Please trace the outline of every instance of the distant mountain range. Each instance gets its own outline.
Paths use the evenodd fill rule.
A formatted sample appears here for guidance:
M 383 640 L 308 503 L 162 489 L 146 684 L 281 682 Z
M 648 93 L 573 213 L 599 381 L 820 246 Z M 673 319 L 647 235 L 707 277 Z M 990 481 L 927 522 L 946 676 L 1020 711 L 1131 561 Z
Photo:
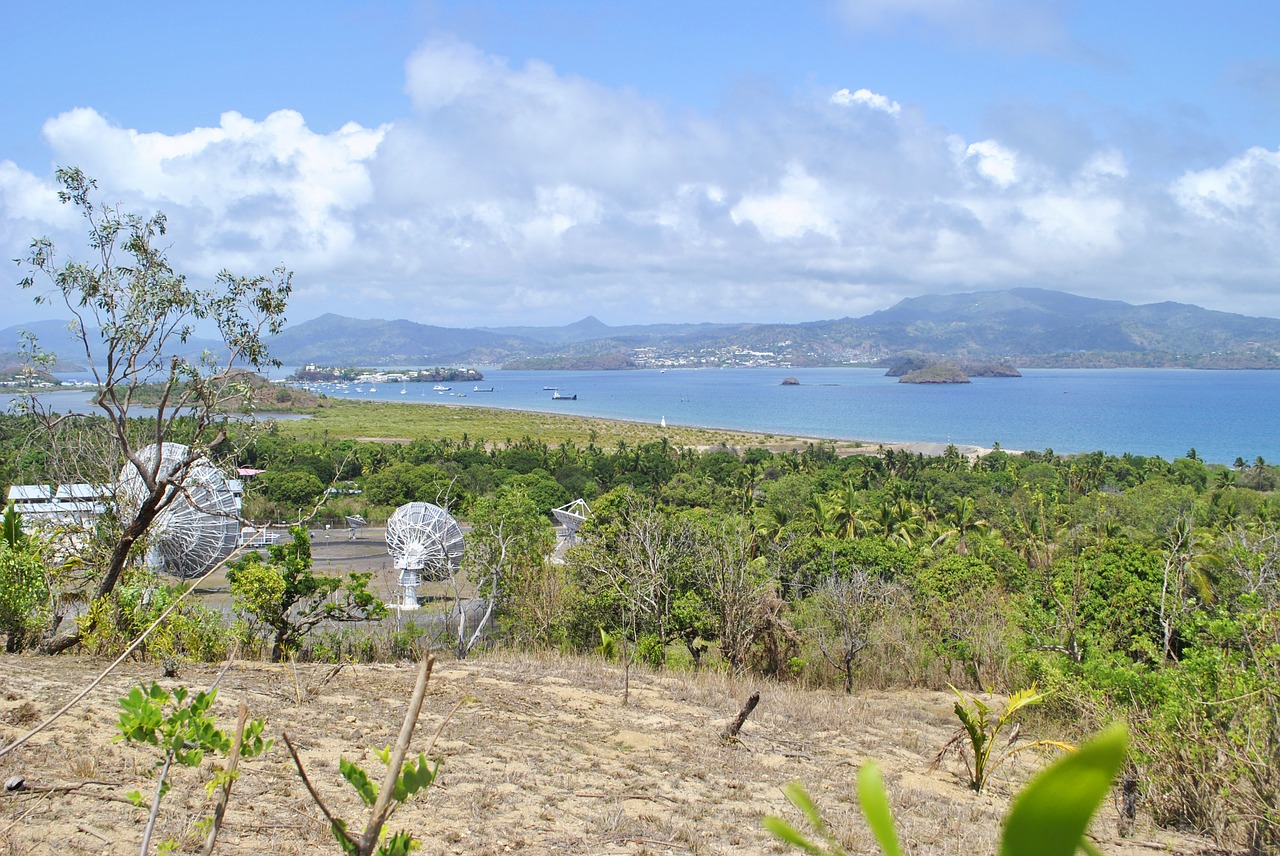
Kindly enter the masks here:
M 516 368 L 607 368 L 697 365 L 829 365 L 885 363 L 905 355 L 928 358 L 1002 362 L 1012 366 L 1280 368 L 1280 320 L 1222 312 L 1171 302 L 1137 305 L 1033 288 L 916 297 L 863 317 L 794 324 L 668 324 L 608 326 L 592 316 L 560 327 L 445 328 L 403 320 L 367 320 L 329 314 L 290 326 L 269 342 L 272 355 L 286 364 L 382 366 L 501 365 Z M 0 329 L 0 352 L 16 339 L 21 326 L 36 332 L 45 350 L 61 353 L 67 336 L 63 322 L 43 322 Z M 220 343 L 201 341 L 181 350 L 197 353 Z M 74 361 L 77 350 L 64 351 Z
M 35 335 L 38 346 L 42 352 L 55 355 L 57 362 L 53 370 L 61 373 L 87 371 L 87 363 L 83 344 L 79 338 L 68 329 L 69 320 L 44 320 L 17 324 L 0 329 L 0 372 L 19 364 L 23 358 L 19 349 L 23 331 L 27 331 Z M 221 340 L 192 337 L 184 343 L 172 341 L 165 350 L 166 356 L 179 355 L 196 361 L 205 350 L 224 357 L 228 349 Z

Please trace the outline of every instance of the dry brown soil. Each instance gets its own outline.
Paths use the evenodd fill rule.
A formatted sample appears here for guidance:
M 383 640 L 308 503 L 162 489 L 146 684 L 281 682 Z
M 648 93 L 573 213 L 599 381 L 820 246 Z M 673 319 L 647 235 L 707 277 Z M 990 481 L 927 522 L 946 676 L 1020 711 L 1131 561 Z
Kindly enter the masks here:
M 423 841 L 423 854 L 753 854 L 790 852 L 761 829 L 762 816 L 778 812 L 800 823 L 779 789 L 797 778 L 807 785 L 851 853 L 876 853 L 856 807 L 853 783 L 858 766 L 873 757 L 882 765 L 908 852 L 918 854 L 994 854 L 997 829 L 1012 792 L 1043 759 L 1009 770 L 982 796 L 965 789 L 954 764 L 931 770 L 930 761 L 954 731 L 949 696 L 931 692 L 842 694 L 769 683 L 750 684 L 717 674 L 632 672 L 626 705 L 621 668 L 598 659 L 491 652 L 466 661 L 442 660 L 435 669 L 412 749 L 423 751 L 452 708 L 465 703 L 443 727 L 434 751 L 443 758 L 438 784 L 393 815 L 390 829 L 410 829 Z M 205 687 L 216 677 L 218 665 L 187 665 L 175 680 L 161 678 L 158 664 L 128 661 L 74 709 L 0 761 L 0 782 L 22 776 L 25 789 L 0 794 L 0 854 L 137 853 L 145 813 L 121 799 L 130 790 L 150 793 L 155 750 L 115 743 L 118 698 L 143 681 Z M 326 666 L 234 662 L 223 678 L 214 713 L 229 728 L 240 700 L 266 721 L 269 736 L 290 733 L 319 792 L 335 812 L 360 829 L 367 813 L 338 773 L 339 755 L 356 761 L 377 776 L 381 764 L 369 749 L 393 743 L 416 675 L 414 664 Z M 339 851 L 279 739 L 265 757 L 244 762 L 217 852 L 293 854 Z M 53 712 L 104 669 L 107 661 L 82 657 L 7 656 L 0 658 L 0 741 L 7 745 Z M 179 770 L 161 811 L 157 839 L 175 838 L 179 852 L 198 852 L 196 822 L 212 813 L 204 786 L 209 761 L 201 771 Z M 1107 804 L 1093 830 L 1103 852 L 1111 854 L 1196 853 L 1208 844 L 1140 824 L 1134 839 L 1117 838 L 1115 809 Z M 719 733 L 755 687 L 763 694 L 737 745 L 722 743 Z

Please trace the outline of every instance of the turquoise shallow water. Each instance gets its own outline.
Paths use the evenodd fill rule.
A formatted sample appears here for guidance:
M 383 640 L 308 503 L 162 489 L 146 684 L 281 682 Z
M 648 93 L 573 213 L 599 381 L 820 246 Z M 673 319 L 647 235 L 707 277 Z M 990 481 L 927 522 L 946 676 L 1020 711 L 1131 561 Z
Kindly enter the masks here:
M 456 383 L 447 391 L 434 391 L 431 384 L 320 386 L 316 390 L 337 397 L 560 412 L 674 425 L 714 427 L 825 438 L 891 442 L 936 442 L 1072 453 L 1095 451 L 1179 457 L 1194 447 L 1202 460 L 1230 464 L 1238 457 L 1280 462 L 1280 371 L 1117 370 L 1026 370 L 1020 379 L 975 379 L 970 385 L 901 385 L 878 369 L 818 368 L 812 369 L 675 369 L 666 371 L 530 372 L 487 370 L 480 386 L 493 392 L 476 392 L 476 384 Z M 84 409 L 85 392 L 58 392 L 48 397 L 60 410 Z M 549 386 L 577 399 L 554 401 Z M 797 377 L 799 386 L 782 386 L 783 377 Z
M 1236 458 L 1280 460 L 1280 372 L 1157 370 L 1025 370 L 1023 378 L 975 379 L 970 385 L 901 385 L 878 369 L 816 368 L 812 369 L 697 369 L 595 372 L 517 372 L 487 369 L 481 386 L 494 392 L 476 392 L 473 384 L 454 384 L 450 391 L 434 391 L 431 384 L 381 384 L 371 393 L 368 384 L 319 390 L 340 397 L 511 408 L 686 425 L 885 442 L 936 442 L 1075 453 L 1093 451 L 1179 457 L 1193 447 L 1204 460 L 1231 464 Z M 578 399 L 554 401 L 549 386 Z M 789 375 L 801 381 L 797 387 L 780 384 Z

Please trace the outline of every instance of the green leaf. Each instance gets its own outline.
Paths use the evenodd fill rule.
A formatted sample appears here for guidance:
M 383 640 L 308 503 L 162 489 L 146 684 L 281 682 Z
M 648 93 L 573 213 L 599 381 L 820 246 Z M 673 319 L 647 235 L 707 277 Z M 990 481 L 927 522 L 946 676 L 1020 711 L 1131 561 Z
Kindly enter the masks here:
M 858 798 L 865 817 L 885 856 L 902 856 L 880 769 L 873 763 L 866 763 L 859 772 L 857 786 Z
M 347 856 L 359 856 L 359 849 L 358 845 L 351 837 L 347 831 L 346 822 L 339 818 L 335 818 L 331 824 L 331 830 L 338 841 L 342 849 Z
M 389 837 L 376 851 L 377 856 L 407 856 L 410 852 L 420 849 L 420 845 L 409 832 L 400 831 Z
M 783 787 L 784 794 L 792 804 L 804 814 L 814 829 L 825 835 L 826 831 L 826 825 L 804 787 L 798 782 L 793 782 Z
M 785 842 L 817 856 L 822 856 L 822 849 L 808 840 L 797 830 L 782 818 L 774 816 L 767 816 L 761 821 L 764 828 L 777 838 Z
M 362 769 L 344 758 L 340 758 L 340 773 L 357 791 L 365 803 L 371 806 L 375 803 L 377 795 L 377 787 Z
M 403 802 L 409 797 L 430 786 L 434 780 L 439 766 L 438 761 L 434 766 L 430 765 L 424 754 L 420 753 L 417 760 L 416 765 L 412 759 L 405 764 L 392 794 L 396 800 Z
M 14 502 L 10 502 L 5 509 L 3 519 L 3 537 L 11 549 L 19 546 L 25 538 L 21 521 L 21 516 L 16 510 Z
M 1123 725 L 1116 725 L 1082 747 L 1076 753 L 1063 757 L 1037 775 L 1016 798 L 1006 820 L 1000 851 L 1001 856 L 1072 856 L 1081 845 L 1090 820 L 1107 794 L 1114 778 L 1126 758 L 1127 733 Z

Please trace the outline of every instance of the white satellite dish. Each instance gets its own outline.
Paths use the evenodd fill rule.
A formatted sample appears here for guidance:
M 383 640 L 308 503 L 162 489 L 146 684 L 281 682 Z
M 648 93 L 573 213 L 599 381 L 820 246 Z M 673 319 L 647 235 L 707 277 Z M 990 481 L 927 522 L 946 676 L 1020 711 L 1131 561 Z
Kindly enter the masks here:
M 591 511 L 584 499 L 579 498 L 561 507 L 553 509 L 552 513 L 560 524 L 565 528 L 567 541 L 573 542 L 580 527 L 591 515 Z
M 414 610 L 418 608 L 417 587 L 423 579 L 440 580 L 448 578 L 460 564 L 464 546 L 462 530 L 455 519 L 444 509 L 431 503 L 413 502 L 400 506 L 387 521 L 385 535 L 389 553 L 394 557 L 394 565 L 400 572 L 399 584 L 402 590 L 401 610 Z
M 357 529 L 368 526 L 368 521 L 364 519 L 361 515 L 349 515 L 345 517 L 346 523 L 350 533 L 349 540 L 355 541 L 356 537 L 356 533 Z
M 150 546 L 146 561 L 151 568 L 182 578 L 200 576 L 230 555 L 237 547 L 240 537 L 240 504 L 226 476 L 206 458 L 200 457 L 188 470 L 180 485 L 169 487 L 168 503 L 149 526 L 147 539 Z M 122 519 L 128 521 L 135 515 L 148 491 L 139 472 L 132 462 L 127 462 L 120 474 L 117 485 L 117 498 Z M 154 444 L 141 450 L 138 457 L 148 465 L 155 465 L 157 477 L 162 478 L 172 474 L 178 465 L 189 453 L 189 447 L 176 443 L 164 443 L 159 448 L 159 458 Z

